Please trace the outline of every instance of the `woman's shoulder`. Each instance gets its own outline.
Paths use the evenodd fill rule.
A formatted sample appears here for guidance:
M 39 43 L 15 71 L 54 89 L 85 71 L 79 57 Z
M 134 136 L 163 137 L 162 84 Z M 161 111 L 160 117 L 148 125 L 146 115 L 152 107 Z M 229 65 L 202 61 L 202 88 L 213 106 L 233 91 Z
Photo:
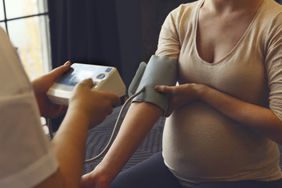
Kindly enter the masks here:
M 263 34 L 263 39 L 267 41 L 272 40 L 272 36 L 277 36 L 278 33 L 281 33 L 282 25 L 282 6 L 278 3 L 273 0 L 264 0 L 263 3 L 259 9 L 255 20 L 255 31 L 258 31 Z
M 197 6 L 199 5 L 199 1 L 194 1 L 196 2 L 193 2 L 181 4 L 176 8 L 171 11 L 170 14 L 174 17 L 180 17 L 186 15 L 192 14 L 193 11 L 196 10 Z
M 167 19 L 171 19 L 177 25 L 187 25 L 187 23 L 190 19 L 191 22 L 193 20 L 191 19 L 196 13 L 198 6 L 200 6 L 200 4 L 199 4 L 201 0 L 193 2 L 182 4 L 181 4 L 176 8 L 171 11 L 167 17 Z
M 278 19 L 278 20 L 280 19 L 281 21 L 282 17 L 281 18 L 282 10 L 282 5 L 273 0 L 265 0 L 263 5 L 262 6 L 262 11 L 261 9 L 262 17 L 265 18 L 266 22 L 270 22 Z

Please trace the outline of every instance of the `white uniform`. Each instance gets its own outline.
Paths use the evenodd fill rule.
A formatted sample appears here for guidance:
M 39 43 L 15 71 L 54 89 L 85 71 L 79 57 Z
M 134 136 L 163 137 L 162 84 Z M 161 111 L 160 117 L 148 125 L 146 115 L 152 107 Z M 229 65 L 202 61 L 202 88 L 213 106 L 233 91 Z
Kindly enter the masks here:
M 11 44 L 5 32 L 0 27 L 0 78 L 1 82 L 0 93 L 0 188 L 28 188 L 33 187 L 44 180 L 51 175 L 57 170 L 58 165 L 56 160 L 50 149 L 47 137 L 44 135 L 40 121 L 40 116 L 35 97 L 30 83 L 25 73 L 14 48 Z

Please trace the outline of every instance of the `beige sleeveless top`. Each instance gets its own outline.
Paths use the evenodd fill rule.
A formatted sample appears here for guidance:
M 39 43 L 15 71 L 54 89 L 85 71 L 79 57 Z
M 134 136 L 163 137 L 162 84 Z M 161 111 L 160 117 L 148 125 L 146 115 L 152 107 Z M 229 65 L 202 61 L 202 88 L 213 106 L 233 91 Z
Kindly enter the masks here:
M 158 49 L 155 55 L 175 57 L 179 59 L 179 83 L 203 83 L 245 101 L 268 107 L 282 120 L 282 25 L 281 6 L 271 0 L 264 0 L 251 23 L 235 47 L 218 62 L 210 64 L 199 57 L 196 46 L 196 33 L 199 10 L 204 0 L 182 5 L 170 13 L 163 24 L 159 39 Z M 245 180 L 273 180 L 281 178 L 281 171 L 279 165 L 279 149 L 276 143 L 260 135 L 220 113 L 206 104 L 199 102 L 194 102 L 174 112 L 166 121 L 163 138 L 163 154 L 166 165 L 184 184 L 190 182 Z

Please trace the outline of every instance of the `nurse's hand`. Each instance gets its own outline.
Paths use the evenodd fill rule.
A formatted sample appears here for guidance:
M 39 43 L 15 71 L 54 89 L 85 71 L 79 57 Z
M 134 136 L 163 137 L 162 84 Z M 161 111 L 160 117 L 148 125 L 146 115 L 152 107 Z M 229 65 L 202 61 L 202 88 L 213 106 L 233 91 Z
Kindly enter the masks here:
M 98 125 L 100 123 L 104 120 L 106 116 L 112 113 L 114 107 L 119 105 L 120 104 L 120 100 L 118 96 L 113 93 L 109 92 L 98 91 L 94 89 L 93 88 L 94 84 L 92 80 L 93 79 L 86 79 L 76 85 L 74 89 L 73 94 L 69 101 L 69 109 L 67 109 L 73 112 L 78 113 L 84 116 L 91 122 L 92 126 Z
M 66 111 L 66 107 L 64 106 L 55 104 L 50 101 L 47 95 L 47 93 L 48 89 L 52 86 L 55 81 L 70 69 L 71 64 L 68 60 L 65 64 L 54 69 L 48 73 L 44 75 L 39 77 L 36 79 L 32 81 L 32 84 L 37 101 L 38 106 L 41 114 L 42 116 L 52 118 L 57 117 L 64 113 Z

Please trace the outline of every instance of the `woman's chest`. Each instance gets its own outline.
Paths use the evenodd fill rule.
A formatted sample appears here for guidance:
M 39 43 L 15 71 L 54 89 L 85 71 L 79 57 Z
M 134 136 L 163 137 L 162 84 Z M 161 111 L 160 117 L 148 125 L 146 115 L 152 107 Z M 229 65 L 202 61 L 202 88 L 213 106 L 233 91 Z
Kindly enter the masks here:
M 249 31 L 252 26 L 254 19 L 254 13 L 242 14 L 231 14 L 227 16 L 225 15 L 218 15 L 218 16 L 201 13 L 204 11 L 200 11 L 199 17 L 197 23 L 196 22 L 195 35 L 196 40 L 195 43 L 196 49 L 200 57 L 207 62 L 211 63 L 215 63 L 220 61 L 237 47 L 246 36 L 249 32 Z
M 267 84 L 266 73 L 263 59 L 259 52 L 254 49 L 252 50 L 246 50 L 243 48 L 241 48 L 235 52 L 231 55 L 227 57 L 220 62 L 215 64 L 211 64 L 202 60 L 192 49 L 191 54 L 180 54 L 179 61 L 179 83 L 199 83 L 207 85 L 234 96 L 247 101 L 260 104 L 265 102 L 267 95 Z

